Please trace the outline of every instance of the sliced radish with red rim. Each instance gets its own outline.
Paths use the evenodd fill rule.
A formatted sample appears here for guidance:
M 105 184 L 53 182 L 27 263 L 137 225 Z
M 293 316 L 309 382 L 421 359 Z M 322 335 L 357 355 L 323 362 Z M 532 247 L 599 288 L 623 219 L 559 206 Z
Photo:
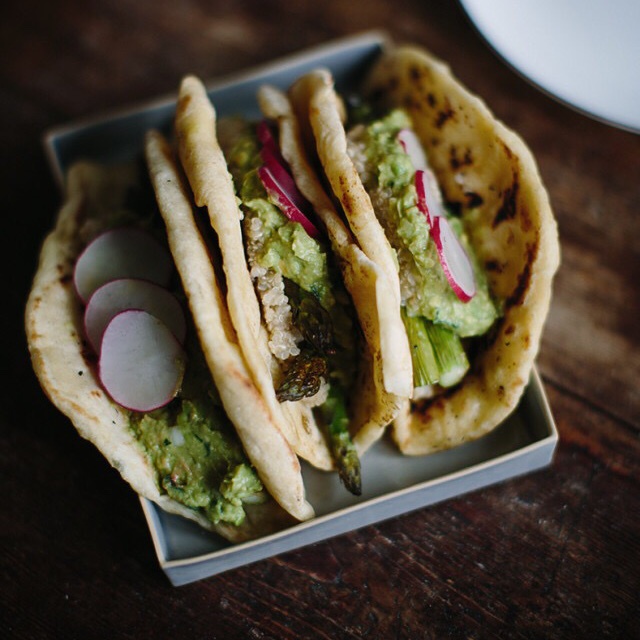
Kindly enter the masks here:
M 124 278 L 111 281 L 98 288 L 91 296 L 87 304 L 84 317 L 86 334 L 94 350 L 99 354 L 103 334 L 110 321 L 119 313 L 126 310 L 143 310 L 158 318 L 170 329 L 182 345 L 186 335 L 186 323 L 185 316 L 182 306 L 174 295 L 166 289 L 152 282 L 138 279 Z
M 431 172 L 423 170 L 417 170 L 415 174 L 415 184 L 417 196 L 417 206 L 426 218 L 430 228 L 432 227 L 434 218 L 443 216 L 444 214 L 441 202 L 439 196 L 438 186 Z
M 397 139 L 409 157 L 415 170 L 424 170 L 428 168 L 427 158 L 421 143 L 415 133 L 409 129 L 401 129 L 397 135 Z
M 401 129 L 397 135 L 397 139 L 410 159 L 415 170 L 414 180 L 418 199 L 418 207 L 425 216 L 430 226 L 434 217 L 443 215 L 442 202 L 438 184 L 434 174 L 429 168 L 426 155 L 420 141 L 415 133 L 409 129 Z
M 418 138 L 414 132 L 408 129 L 403 129 L 398 132 L 397 139 L 411 160 L 415 170 L 415 184 L 418 208 L 426 218 L 430 233 L 436 246 L 438 257 L 446 277 L 456 296 L 463 302 L 468 302 L 475 295 L 476 289 L 475 277 L 470 259 L 445 216 L 438 184 L 435 176 L 428 166 L 426 155 Z
M 318 240 L 321 235 L 319 230 L 303 212 L 300 206 L 304 207 L 306 202 L 298 190 L 291 177 L 282 166 L 276 163 L 262 166 L 258 171 L 259 177 L 270 199 L 289 220 L 301 224 L 309 236 Z
M 467 302 L 475 295 L 476 289 L 475 277 L 471 261 L 447 219 L 441 216 L 433 218 L 431 231 L 436 247 L 439 259 L 446 277 L 455 294 L 463 302 Z
M 86 302 L 94 291 L 103 284 L 112 280 L 122 278 L 136 278 L 148 280 L 164 286 L 168 286 L 173 268 L 173 261 L 168 249 L 147 232 L 136 228 L 119 228 L 104 232 L 87 245 L 76 262 L 74 273 L 74 284 L 80 298 Z
M 299 190 L 280 151 L 279 145 L 268 122 L 264 120 L 258 124 L 257 132 L 258 138 L 262 144 L 261 155 L 264 164 L 258 171 L 260 179 L 272 203 L 276 205 L 287 218 L 302 225 L 309 236 L 316 239 L 320 237 L 320 232 L 310 219 L 313 215 L 311 205 Z
M 128 310 L 117 314 L 107 326 L 103 336 L 101 353 L 99 361 L 99 374 L 101 382 L 106 391 L 114 401 L 125 408 L 135 411 L 146 412 L 165 406 L 174 398 L 180 389 L 186 365 L 186 356 L 184 350 L 168 327 L 154 316 L 144 311 Z
M 280 149 L 272 128 L 268 121 L 262 119 L 257 126 L 257 136 L 262 146 L 262 150 L 266 149 L 270 151 L 280 163 L 284 163 L 284 160 L 281 154 Z

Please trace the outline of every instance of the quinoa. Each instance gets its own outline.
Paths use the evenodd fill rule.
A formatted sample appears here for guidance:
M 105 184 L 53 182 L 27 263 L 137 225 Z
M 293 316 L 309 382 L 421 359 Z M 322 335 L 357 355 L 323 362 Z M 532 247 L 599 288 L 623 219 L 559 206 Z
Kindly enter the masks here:
M 247 254 L 250 267 L 250 273 L 263 309 L 263 315 L 269 336 L 268 346 L 275 358 L 282 364 L 291 357 L 298 356 L 301 352 L 299 345 L 303 340 L 303 336 L 293 323 L 292 311 L 287 297 L 284 291 L 284 283 L 283 276 L 272 269 L 265 268 L 255 263 L 255 255 L 261 248 L 264 238 L 262 221 L 256 215 L 247 219 L 245 226 L 245 232 L 247 240 Z M 298 401 L 311 408 L 322 405 L 327 400 L 329 389 L 329 382 L 323 378 L 320 388 L 316 394 Z
M 328 381 L 324 378 L 322 378 L 322 382 L 318 391 L 315 395 L 301 399 L 300 402 L 311 408 L 323 405 L 326 401 L 328 397 L 330 385 Z
M 263 314 L 269 335 L 269 347 L 274 356 L 282 363 L 290 357 L 300 355 L 299 343 L 304 339 L 293 323 L 292 312 L 287 297 L 284 292 L 284 281 L 282 275 L 271 269 L 267 269 L 255 263 L 255 256 L 262 246 L 264 241 L 263 224 L 259 217 L 253 216 L 246 220 L 245 227 L 245 232 L 247 240 L 247 255 L 250 267 L 250 273 L 263 308 Z

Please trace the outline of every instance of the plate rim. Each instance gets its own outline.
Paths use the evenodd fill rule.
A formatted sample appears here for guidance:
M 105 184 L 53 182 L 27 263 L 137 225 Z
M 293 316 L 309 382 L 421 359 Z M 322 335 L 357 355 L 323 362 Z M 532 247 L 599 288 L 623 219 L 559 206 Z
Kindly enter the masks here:
M 560 95 L 544 85 L 540 80 L 534 77 L 510 59 L 507 53 L 493 41 L 488 32 L 481 25 L 478 19 L 477 8 L 483 5 L 475 0 L 458 0 L 470 25 L 495 56 L 514 73 L 528 84 L 553 101 L 571 110 L 596 122 L 633 134 L 640 134 L 640 119 L 638 126 L 612 118 L 580 105 L 580 104 Z

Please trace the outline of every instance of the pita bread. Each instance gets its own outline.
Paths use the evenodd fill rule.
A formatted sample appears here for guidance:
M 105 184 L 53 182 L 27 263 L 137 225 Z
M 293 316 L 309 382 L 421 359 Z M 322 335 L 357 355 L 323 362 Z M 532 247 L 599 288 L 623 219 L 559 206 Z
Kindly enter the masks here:
M 494 428 L 514 410 L 530 377 L 550 301 L 553 279 L 560 260 L 556 223 L 533 157 L 520 138 L 496 120 L 483 103 L 463 88 L 452 76 L 448 68 L 425 51 L 414 47 L 389 48 L 373 67 L 364 85 L 364 95 L 388 108 L 402 107 L 410 114 L 442 189 L 445 200 L 459 209 L 474 248 L 487 272 L 492 294 L 504 304 L 504 315 L 490 333 L 475 344 L 472 368 L 460 385 L 433 399 L 407 403 L 394 423 L 393 436 L 403 453 L 417 455 L 448 448 L 479 437 Z M 346 152 L 345 129 L 341 122 L 339 103 L 330 74 L 322 70 L 315 73 L 315 87 L 309 113 L 320 158 L 330 184 L 363 251 L 391 276 L 388 242 L 380 239 L 373 207 L 354 166 Z
M 291 519 L 271 500 L 264 504 L 248 506 L 246 520 L 240 528 L 225 523 L 214 525 L 197 512 L 174 501 L 160 491 L 155 470 L 129 428 L 128 413 L 112 401 L 102 389 L 95 372 L 95 358 L 89 351 L 83 338 L 82 310 L 73 285 L 73 266 L 83 246 L 105 226 L 101 219 L 108 212 L 125 211 L 128 196 L 140 183 L 141 176 L 138 167 L 128 165 L 108 168 L 84 162 L 74 165 L 68 172 L 65 199 L 54 228 L 43 243 L 38 267 L 27 303 L 25 315 L 25 328 L 33 367 L 45 393 L 56 407 L 69 418 L 81 436 L 92 442 L 138 494 L 154 502 L 166 511 L 183 516 L 236 542 L 256 537 L 280 528 Z

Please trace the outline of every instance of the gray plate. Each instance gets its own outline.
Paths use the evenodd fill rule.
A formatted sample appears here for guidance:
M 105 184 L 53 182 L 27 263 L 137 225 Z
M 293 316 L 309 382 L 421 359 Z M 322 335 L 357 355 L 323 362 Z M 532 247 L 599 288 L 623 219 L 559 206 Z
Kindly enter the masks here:
M 379 441 L 362 459 L 363 495 L 356 498 L 344 490 L 336 476 L 302 465 L 307 495 L 316 510 L 317 518 L 249 543 L 232 545 L 183 518 L 167 514 L 145 499 L 141 500 L 160 565 L 174 585 L 181 585 L 387 519 L 549 465 L 559 437 L 538 375 L 535 369 L 522 400 L 514 414 L 490 434 L 474 442 L 446 451 L 422 457 L 405 457 L 387 440 Z M 144 132 L 151 127 L 170 132 L 175 104 L 173 97 L 52 130 L 45 136 L 45 146 L 52 169 L 60 184 L 68 167 L 77 159 L 86 158 L 104 162 L 127 160 L 142 154 Z M 385 35 L 375 32 L 329 44 L 208 86 L 219 115 L 238 113 L 257 117 L 256 90 L 261 83 L 269 82 L 285 88 L 299 75 L 317 66 L 325 66 L 333 72 L 339 91 L 353 84 L 384 46 Z

